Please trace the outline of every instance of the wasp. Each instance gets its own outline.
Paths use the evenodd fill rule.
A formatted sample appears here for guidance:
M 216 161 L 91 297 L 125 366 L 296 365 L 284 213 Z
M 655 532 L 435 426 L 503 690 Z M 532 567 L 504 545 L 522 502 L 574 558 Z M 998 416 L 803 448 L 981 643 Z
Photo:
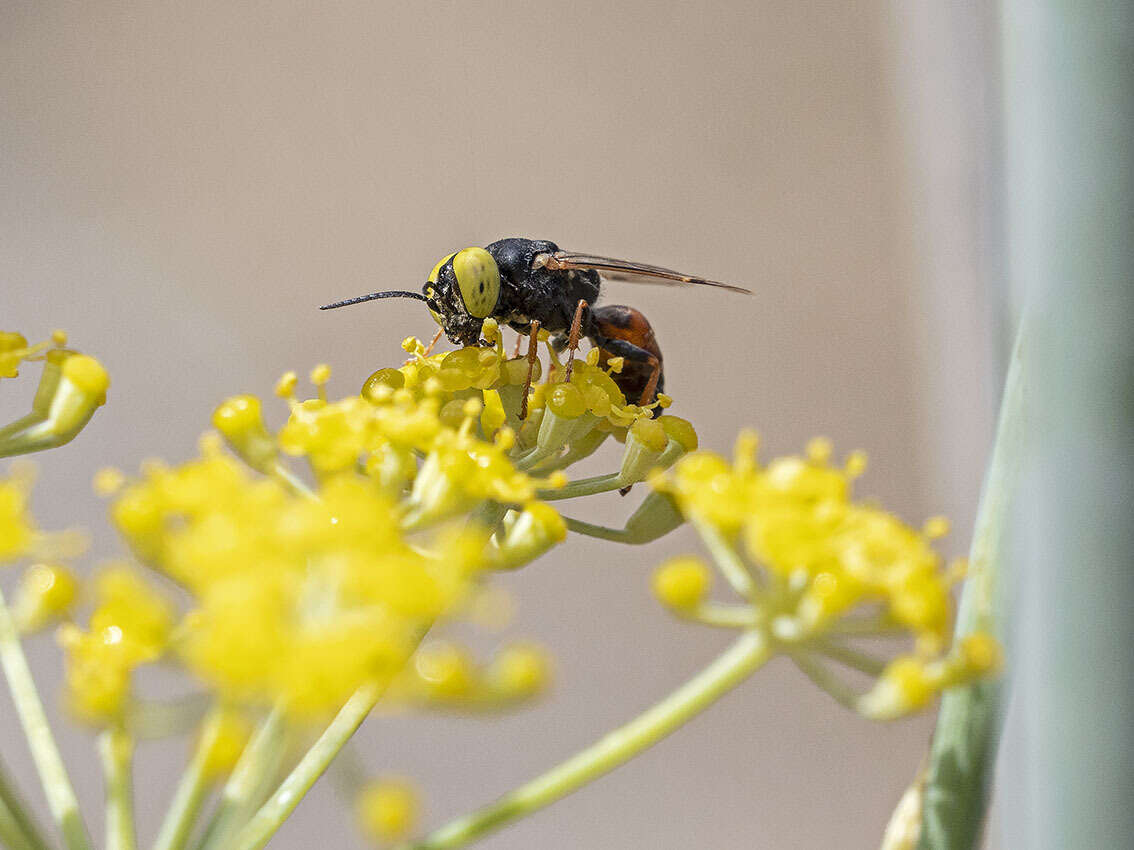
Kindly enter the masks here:
M 579 338 L 587 338 L 600 352 L 600 364 L 614 357 L 623 358 L 623 368 L 612 376 L 627 399 L 638 397 L 642 405 L 652 402 L 664 386 L 662 354 L 651 325 L 640 311 L 624 305 L 597 305 L 604 279 L 677 285 L 713 287 L 750 295 L 750 290 L 652 265 L 564 250 L 551 241 L 513 237 L 494 242 L 484 247 L 469 247 L 446 256 L 433 269 L 420 293 L 400 290 L 376 292 L 321 306 L 325 310 L 386 298 L 402 297 L 424 301 L 440 328 L 434 342 L 443 334 L 455 345 L 475 345 L 481 342 L 483 321 L 490 317 L 530 338 L 529 361 L 534 361 L 537 335 L 541 328 L 549 332 L 554 349 L 570 349 L 567 377 Z

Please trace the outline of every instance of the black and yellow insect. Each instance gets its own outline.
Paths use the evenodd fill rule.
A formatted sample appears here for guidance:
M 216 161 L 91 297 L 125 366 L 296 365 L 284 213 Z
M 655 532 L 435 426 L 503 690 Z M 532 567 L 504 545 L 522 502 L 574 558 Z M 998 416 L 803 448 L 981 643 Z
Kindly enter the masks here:
M 603 278 L 675 285 L 703 285 L 748 294 L 746 289 L 646 264 L 562 250 L 550 241 L 508 237 L 484 247 L 470 247 L 449 255 L 435 266 L 421 292 L 381 291 L 326 305 L 320 309 L 331 309 L 381 298 L 406 297 L 424 301 L 451 343 L 470 346 L 480 341 L 484 319 L 491 317 L 521 333 L 530 334 L 539 327 L 548 331 L 559 344 L 575 343 L 581 335 L 602 351 L 603 358 L 622 357 L 625 365 L 615 379 L 629 400 L 640 396 L 643 403 L 650 401 L 663 386 L 662 356 L 650 324 L 640 312 L 624 305 L 596 306 Z

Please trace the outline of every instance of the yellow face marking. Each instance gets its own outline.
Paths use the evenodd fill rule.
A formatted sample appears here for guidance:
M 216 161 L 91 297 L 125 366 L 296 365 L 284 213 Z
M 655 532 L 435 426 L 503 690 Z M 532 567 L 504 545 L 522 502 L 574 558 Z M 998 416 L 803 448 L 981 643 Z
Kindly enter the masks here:
M 492 314 L 499 297 L 500 289 L 500 276 L 498 266 L 489 252 L 480 247 L 470 247 L 456 253 L 453 257 L 453 268 L 463 302 L 470 315 L 477 318 L 484 318 Z
M 438 275 L 442 266 L 455 256 L 456 252 L 454 252 L 440 260 L 433 268 L 427 280 L 430 283 L 436 283 L 437 281 Z

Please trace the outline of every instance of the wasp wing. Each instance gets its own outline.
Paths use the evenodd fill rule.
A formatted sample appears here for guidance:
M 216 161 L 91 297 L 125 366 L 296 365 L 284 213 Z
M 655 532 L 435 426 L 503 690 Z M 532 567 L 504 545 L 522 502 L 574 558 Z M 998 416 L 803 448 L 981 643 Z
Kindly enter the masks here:
M 703 285 L 751 295 L 751 291 L 745 288 L 686 274 L 659 266 L 569 251 L 558 251 L 540 256 L 546 258 L 541 264 L 550 269 L 563 270 L 574 269 L 595 270 L 608 279 L 640 283 L 651 283 L 663 285 Z

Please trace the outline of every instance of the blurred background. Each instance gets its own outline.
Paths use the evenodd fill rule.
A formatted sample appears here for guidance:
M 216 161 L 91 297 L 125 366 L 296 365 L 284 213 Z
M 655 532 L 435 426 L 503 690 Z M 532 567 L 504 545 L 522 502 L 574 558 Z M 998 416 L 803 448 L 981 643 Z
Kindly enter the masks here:
M 41 457 L 35 506 L 44 527 L 86 526 L 95 539 L 90 564 L 121 553 L 88 482 L 101 465 L 134 469 L 143 457 L 188 458 L 216 402 L 235 392 L 267 393 L 280 372 L 330 362 L 333 394 L 349 394 L 376 368 L 401 362 L 400 339 L 434 332 L 422 305 L 401 300 L 319 314 L 317 304 L 379 288 L 417 288 L 440 256 L 512 234 L 550 239 L 572 249 L 645 260 L 752 287 L 756 298 L 610 284 L 606 299 L 643 308 L 658 331 L 676 413 L 694 420 L 704 446 L 727 451 L 740 427 L 757 427 L 767 454 L 799 451 L 811 435 L 829 435 L 840 453 L 863 447 L 872 461 L 859 489 L 915 524 L 939 512 L 955 520 L 946 554 L 966 552 L 1004 359 L 994 198 L 983 188 L 995 183 L 995 11 L 982 3 L 916 4 L 889 2 L 552 3 L 63 2 L 0 0 L 0 326 L 40 339 L 57 326 L 110 368 L 110 402 L 73 444 Z M 648 754 L 537 816 L 485 841 L 483 847 L 876 847 L 888 816 L 926 751 L 931 717 L 878 726 L 848 714 L 785 663 L 776 664 Z M 682 532 L 645 548 L 617 548 L 578 538 L 506 582 L 520 606 L 512 632 L 546 643 L 557 657 L 557 689 L 538 707 L 498 719 L 372 717 L 357 737 L 370 770 L 411 775 L 426 791 L 427 825 L 437 825 L 529 778 L 653 702 L 716 655 L 728 636 L 674 622 L 648 594 L 649 572 L 665 555 L 694 548 Z M 361 847 L 348 814 L 323 780 L 271 846 Z M 138 812 L 143 843 L 153 836 L 186 753 L 184 740 L 141 747 Z M 90 736 L 61 721 L 56 726 L 96 831 L 101 789 Z M 5 691 L 0 694 L 0 749 L 16 774 L 30 767 Z M 30 647 L 46 692 L 57 693 L 60 660 L 49 636 Z M 637 499 L 612 494 L 581 518 L 625 516 Z

